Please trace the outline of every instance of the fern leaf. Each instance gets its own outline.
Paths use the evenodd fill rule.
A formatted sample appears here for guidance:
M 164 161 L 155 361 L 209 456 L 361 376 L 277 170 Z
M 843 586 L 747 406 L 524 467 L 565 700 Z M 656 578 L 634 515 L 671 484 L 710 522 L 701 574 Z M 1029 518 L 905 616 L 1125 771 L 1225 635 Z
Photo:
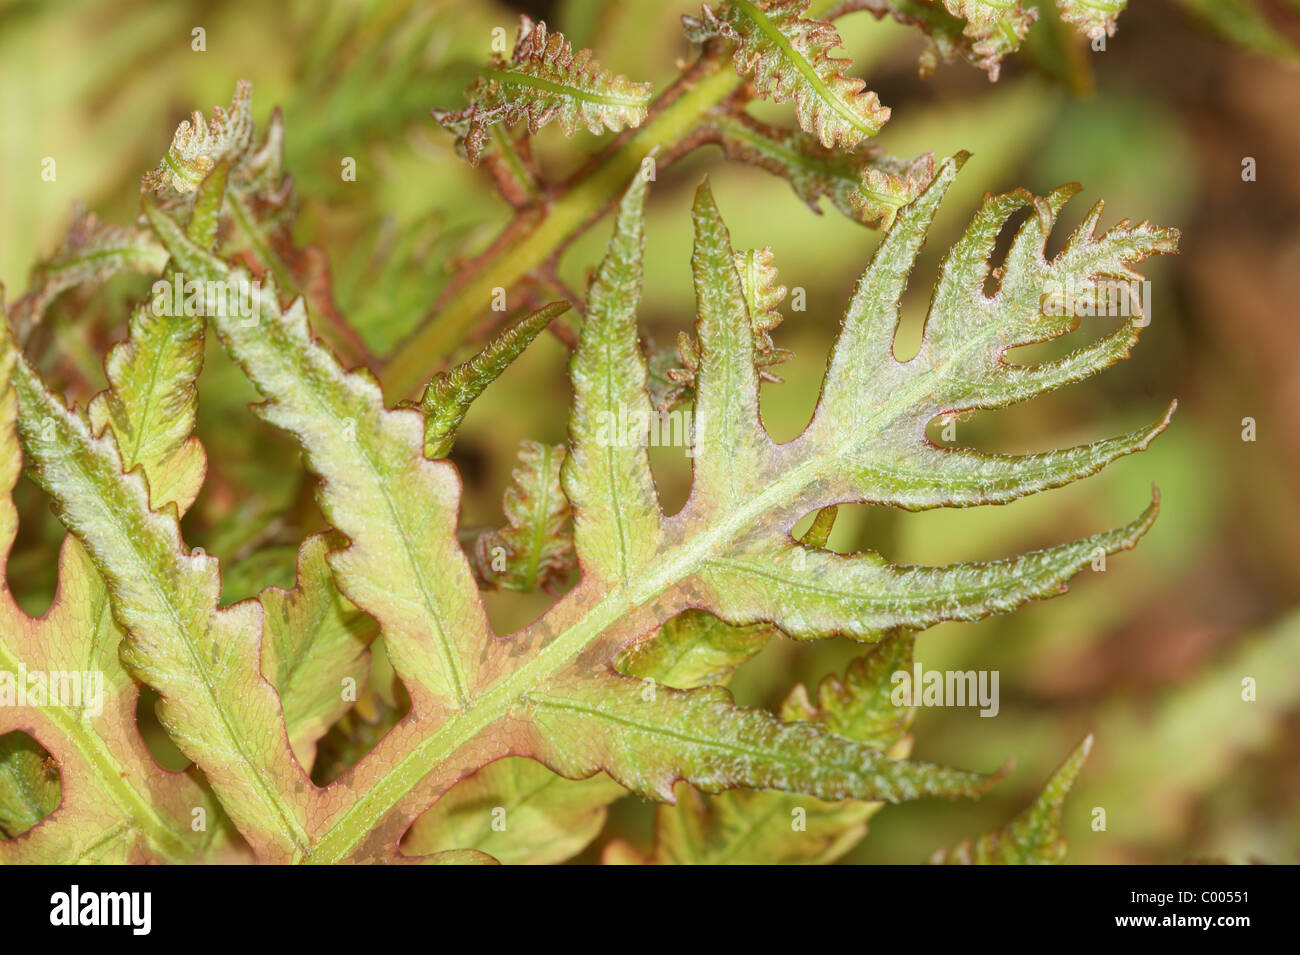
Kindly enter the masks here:
M 327 563 L 328 539 L 321 534 L 305 540 L 298 554 L 296 586 L 291 590 L 269 587 L 258 596 L 264 612 L 261 671 L 281 699 L 286 727 L 295 757 L 303 767 L 313 767 L 317 742 L 351 706 L 359 686 L 364 686 L 369 672 L 369 644 L 375 635 L 374 624 L 355 610 L 337 591 Z
M 478 602 L 468 562 L 455 541 L 457 482 L 448 465 L 424 457 L 425 424 L 415 409 L 386 410 L 376 381 L 365 371 L 346 372 L 332 354 L 310 336 L 301 298 L 282 311 L 274 286 L 256 289 L 257 322 L 230 313 L 212 317 L 218 336 L 268 401 L 257 409 L 264 418 L 296 434 L 304 444 L 308 465 L 323 478 L 320 500 L 328 520 L 351 541 L 347 548 L 330 554 L 330 565 L 344 595 L 379 622 L 393 664 L 406 679 L 421 711 L 464 708 L 469 702 L 488 631 L 485 613 Z M 146 206 L 152 225 L 186 273 L 208 281 L 252 285 L 251 277 L 203 251 L 164 212 Z M 460 596 L 448 601 L 441 596 L 457 590 Z
M 529 132 L 534 134 L 550 122 L 558 122 L 565 135 L 572 136 L 581 124 L 594 134 L 638 126 L 645 118 L 652 91 L 648 83 L 635 83 L 602 67 L 589 50 L 575 51 L 561 33 L 548 34 L 545 23 L 534 24 L 528 16 L 521 16 L 512 58 L 507 62 L 500 57 L 465 93 L 471 105 L 461 111 L 432 110 L 434 118 L 459 136 L 458 143 L 471 163 L 477 165 L 491 127 L 502 122 L 511 127 L 525 121 Z
M 700 18 L 683 18 L 689 37 L 698 42 L 719 35 L 734 43 L 733 64 L 738 75 L 749 78 L 758 95 L 780 102 L 794 99 L 799 126 L 827 148 L 850 147 L 877 134 L 888 119 L 891 111 L 880 104 L 877 94 L 865 89 L 865 81 L 844 74 L 849 61 L 829 55 L 842 42 L 831 23 L 803 17 L 810 0 L 730 0 L 717 11 L 704 4 Z
M 69 536 L 60 551 L 57 594 L 47 614 L 31 620 L 16 606 L 6 586 L 0 599 L 0 691 L 0 739 L 7 740 L 2 776 L 23 772 L 28 796 L 21 816 L 15 814 L 15 803 L 7 798 L 4 825 L 11 839 L 0 843 L 0 861 L 50 864 L 83 861 L 187 860 L 202 856 L 218 833 L 220 811 L 193 773 L 169 773 L 158 767 L 135 728 L 137 687 L 117 661 L 118 631 L 110 615 L 108 592 L 82 546 Z M 15 388 L 17 353 L 4 325 L 0 326 L 0 495 L 0 578 L 17 530 L 17 512 L 9 496 L 23 463 L 17 435 L 19 388 Z M 52 685 L 43 706 L 34 697 L 24 705 L 16 697 L 20 678 L 25 692 L 32 686 L 22 674 L 40 674 L 43 681 L 57 679 L 65 692 L 54 695 Z M 30 751 L 18 748 L 22 738 L 4 735 L 18 731 L 29 733 L 51 756 L 52 766 L 32 766 Z M 206 832 L 195 832 L 190 825 L 196 809 L 212 819 Z M 45 818 L 51 798 L 60 806 L 57 812 Z M 54 422 L 36 431 L 55 437 Z
M 490 586 L 525 592 L 563 581 L 575 565 L 569 522 L 571 510 L 560 483 L 560 471 L 565 452 L 564 446 L 549 446 L 534 442 L 524 442 L 519 453 L 519 467 L 513 473 L 513 482 L 504 494 L 503 507 L 508 523 L 504 528 L 481 535 L 475 543 L 474 560 L 479 576 Z
M 101 284 L 116 274 L 127 272 L 151 274 L 159 272 L 166 263 L 167 255 L 148 230 L 105 224 L 79 204 L 74 210 L 72 223 L 59 249 L 49 258 L 37 264 L 32 271 L 29 291 L 13 304 L 9 313 L 21 339 L 26 337 L 58 296 L 71 288 Z
M 755 165 L 787 180 L 798 197 L 819 213 L 818 199 L 824 197 L 841 213 L 865 225 L 889 226 L 900 208 L 917 197 L 929 183 L 933 175 L 933 156 L 928 153 L 909 161 L 886 156 L 880 148 L 865 142 L 850 150 L 828 150 L 814 137 L 799 130 L 782 130 L 741 114 L 737 116 L 720 114 L 706 125 L 707 135 L 719 144 L 727 158 Z
M 194 384 L 202 360 L 202 321 L 186 316 L 161 316 L 142 306 L 134 312 L 127 341 L 113 349 L 106 364 L 110 388 L 91 403 L 87 423 L 48 399 L 22 360 L 10 353 L 9 362 L 18 364 L 17 382 L 28 389 L 23 422 L 30 436 L 38 423 L 37 477 L 60 502 L 66 523 L 86 536 L 66 540 L 60 563 L 60 589 L 54 611 L 28 632 L 49 628 L 44 639 L 63 650 L 61 671 L 89 670 L 103 672 L 117 725 L 113 733 L 82 726 L 81 752 L 101 751 L 84 777 L 68 783 L 70 788 L 94 794 L 96 785 L 110 793 L 125 822 L 99 823 L 112 835 L 93 850 L 113 858 L 118 853 L 154 853 L 163 858 L 185 859 L 202 850 L 227 827 L 221 811 L 207 796 L 190 794 L 188 806 L 138 808 L 120 793 L 131 778 L 116 761 L 124 759 L 141 780 L 156 781 L 160 773 L 134 733 L 134 704 L 137 690 L 118 661 L 119 630 L 109 609 L 110 591 L 116 599 L 118 576 L 98 574 L 90 557 L 137 543 L 122 539 L 122 528 L 142 519 L 156 531 L 159 525 L 136 510 L 116 528 L 94 507 L 94 491 L 83 491 L 82 500 L 64 499 L 89 482 L 120 483 L 122 470 L 132 471 L 137 483 L 113 488 L 140 507 L 130 491 L 148 486 L 154 507 L 167 509 L 164 525 L 189 507 L 204 475 L 203 450 L 191 436 L 196 400 Z M 132 578 L 130 586 L 147 592 L 155 618 L 144 638 L 193 637 L 202 631 L 197 623 L 184 635 L 164 593 L 175 581 L 164 573 Z M 212 242 L 226 183 L 224 162 L 204 181 L 195 200 L 188 230 L 197 242 Z M 44 825 L 30 843 L 36 859 L 71 850 L 78 842 L 61 837 L 57 823 L 50 832 Z M 60 820 L 73 832 L 85 822 L 75 799 Z M 35 658 L 52 662 L 50 651 L 19 646 L 19 655 L 30 668 Z M 202 810 L 206 836 L 188 837 L 191 811 Z M 233 737 L 218 730 L 200 741 L 198 746 L 235 745 Z M 183 709 L 164 694 L 164 722 Z M 74 464 L 80 454 L 95 460 L 95 473 Z M 189 674 L 178 671 L 166 689 L 184 685 Z M 162 792 L 175 791 L 180 779 L 159 785 Z M 77 759 L 66 764 L 67 774 L 79 771 Z M 156 551 L 149 555 L 165 567 L 167 559 Z M 55 635 L 66 628 L 77 636 L 60 638 Z M 171 631 L 158 617 L 173 617 Z M 143 604 L 127 612 L 150 612 Z M 111 428 L 111 437 L 92 437 Z M 144 557 L 148 544 L 133 556 Z M 116 751 L 105 755 L 105 742 Z
M 866 833 L 867 823 L 883 803 L 852 800 L 833 802 L 803 796 L 768 792 L 729 792 L 709 797 L 682 786 L 677 805 L 656 807 L 655 845 L 648 857 L 640 858 L 621 845 L 606 851 L 606 863 L 703 864 L 829 863 L 847 853 Z M 843 680 L 828 676 L 818 688 L 816 704 L 810 700 L 804 686 L 797 686 L 781 707 L 784 721 L 813 721 L 830 733 L 869 745 L 896 759 L 907 756 L 911 741 L 904 735 L 912 712 L 891 702 L 892 673 L 911 670 L 913 635 L 904 631 L 890 636 L 850 665 Z
M 519 321 L 495 338 L 478 354 L 449 371 L 438 374 L 427 385 L 420 401 L 420 409 L 425 416 L 425 454 L 431 458 L 443 458 L 450 452 L 456 431 L 473 402 L 508 367 L 554 318 L 568 310 L 569 306 L 563 303 L 555 303 L 537 310 Z
M 192 433 L 196 421 L 197 397 L 195 383 L 203 362 L 204 326 L 202 318 L 172 312 L 182 278 L 172 266 L 155 286 L 152 302 L 135 307 L 128 325 L 128 339 L 113 348 L 104 364 L 110 388 L 95 397 L 88 409 L 89 422 L 98 434 L 111 427 L 126 469 L 140 468 L 150 488 L 150 507 L 157 511 L 173 505 L 183 514 L 196 499 L 206 472 L 206 454 Z M 223 159 L 199 186 L 186 231 L 195 242 L 208 248 L 215 242 L 228 181 L 229 163 Z
M 673 784 L 680 778 L 706 793 L 741 787 L 815 793 L 827 799 L 854 798 L 895 802 L 927 795 L 970 796 L 986 790 L 993 780 L 973 773 L 888 758 L 877 749 L 823 731 L 809 722 L 781 722 L 764 711 L 736 706 L 727 691 L 713 686 L 682 692 L 609 673 L 555 679 L 523 696 L 510 715 L 529 727 L 529 749 L 559 774 L 580 779 L 602 769 L 630 791 L 668 802 L 674 801 Z
M 18 355 L 13 381 L 19 398 L 24 445 L 33 460 L 32 477 L 55 499 L 61 519 L 84 545 L 111 588 L 113 616 L 127 635 L 120 652 L 125 666 L 160 692 L 159 719 L 179 746 L 200 767 L 245 837 L 264 858 L 293 858 L 307 849 L 306 809 L 299 797 L 306 779 L 290 752 L 278 698 L 259 672 L 261 608 L 246 603 L 218 611 L 219 571 L 214 558 L 183 552 L 176 513 L 150 511 L 146 482 L 137 472 L 125 473 L 116 444 L 110 437 L 96 438 L 85 420 L 47 392 L 37 376 Z
M 456 786 L 414 823 L 401 844 L 404 855 L 425 855 L 460 847 L 482 851 L 505 864 L 554 864 L 574 857 L 596 838 L 604 824 L 608 804 L 627 794 L 624 788 L 602 775 L 579 781 L 561 778 L 532 759 L 509 758 L 493 762 Z
M 614 583 L 625 579 L 651 559 L 661 539 L 660 514 L 645 443 L 617 432 L 623 420 L 648 423 L 653 410 L 645 388 L 646 372 L 635 331 L 635 313 L 641 290 L 644 226 L 641 212 L 647 185 L 637 176 L 622 202 L 608 253 L 594 277 L 588 293 L 588 317 L 584 323 L 581 344 L 570 360 L 569 371 L 575 394 L 570 419 L 571 449 L 562 472 L 563 486 L 574 511 L 574 540 L 582 573 Z
M 1132 343 L 1086 347 L 1063 363 L 1013 367 L 1001 361 L 1007 348 L 1065 333 L 1075 323 L 1044 311 L 1045 281 L 1127 275 L 1144 254 L 1173 249 L 1174 233 L 1124 224 L 1099 237 L 1089 221 L 1050 263 L 1042 248 L 1068 189 L 1041 201 L 1020 193 L 990 199 L 944 265 L 919 359 L 899 364 L 891 353 L 902 283 L 959 162 L 947 161 L 924 193 L 900 212 L 862 280 L 841 331 L 813 423 L 796 441 L 777 447 L 759 421 L 755 334 L 750 305 L 766 299 L 747 287 L 706 184 L 695 202 L 698 366 L 693 487 L 686 506 L 670 518 L 659 507 L 644 440 L 651 409 L 635 317 L 641 282 L 645 182 L 638 177 L 623 198 L 606 258 L 592 281 L 581 338 L 569 366 L 575 394 L 562 481 L 573 511 L 580 580 L 549 612 L 518 633 L 495 640 L 454 533 L 459 491 L 449 465 L 423 458 L 424 421 L 415 410 L 387 411 L 370 378 L 350 373 L 310 337 L 301 300 L 282 311 L 273 291 L 261 293 L 262 319 L 254 327 L 220 314 L 213 320 L 223 344 L 268 399 L 262 415 L 296 435 L 321 481 L 325 515 L 351 542 L 330 564 L 344 594 L 380 622 L 394 667 L 413 698 L 413 712 L 325 794 L 310 852 L 312 861 L 392 859 L 405 827 L 459 781 L 502 755 L 531 756 L 569 778 L 604 772 L 632 790 L 671 800 L 678 778 L 707 790 L 750 785 L 834 799 L 894 800 L 932 793 L 975 794 L 990 781 L 973 773 L 895 760 L 876 747 L 828 732 L 817 720 L 788 722 L 737 706 L 717 687 L 676 691 L 615 674 L 611 665 L 684 609 L 698 608 L 736 626 L 770 623 L 801 639 L 840 633 L 874 643 L 893 630 L 1005 611 L 1027 600 L 1059 593 L 1071 573 L 1102 550 L 1132 546 L 1154 518 L 1154 507 L 1128 527 L 1007 561 L 946 567 L 896 567 L 876 554 L 839 555 L 824 549 L 832 504 L 894 499 L 903 485 L 879 479 L 908 447 L 924 443 L 925 423 L 948 410 L 1005 405 L 1114 362 Z M 149 210 L 160 237 L 185 271 L 219 282 L 240 274 L 190 241 L 168 216 Z M 1006 216 L 1028 203 L 1036 212 L 1011 248 L 997 295 L 982 294 L 991 243 Z M 1002 499 L 1008 492 L 977 483 L 959 500 L 919 476 L 906 485 L 913 506 L 969 505 Z M 790 541 L 790 527 L 810 510 L 822 511 L 807 542 Z M 1027 494 L 1041 485 L 1038 467 L 1014 489 Z M 1018 475 L 1015 461 L 998 461 L 989 472 Z M 1087 464 L 1094 470 L 1114 456 L 1112 447 Z
M 1072 752 L 1055 772 L 1033 803 L 1004 828 L 988 832 L 973 841 L 966 840 L 950 851 L 938 850 L 931 858 L 931 863 L 964 864 L 1050 864 L 1063 862 L 1068 847 L 1059 830 L 1065 798 L 1077 778 L 1092 747 L 1093 738 L 1090 734 Z

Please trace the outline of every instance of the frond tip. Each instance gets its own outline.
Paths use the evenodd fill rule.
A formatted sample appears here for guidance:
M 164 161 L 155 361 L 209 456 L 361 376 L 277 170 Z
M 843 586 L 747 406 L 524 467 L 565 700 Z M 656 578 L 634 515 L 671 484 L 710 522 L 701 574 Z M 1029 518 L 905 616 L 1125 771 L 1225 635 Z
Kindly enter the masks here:
M 1004 828 L 993 830 L 971 840 L 965 840 L 949 851 L 938 849 L 930 858 L 931 864 L 1055 864 L 1064 861 L 1067 845 L 1059 830 L 1066 796 L 1079 775 L 1093 745 L 1093 737 L 1090 733 L 1070 754 L 1057 769 L 1033 803 Z

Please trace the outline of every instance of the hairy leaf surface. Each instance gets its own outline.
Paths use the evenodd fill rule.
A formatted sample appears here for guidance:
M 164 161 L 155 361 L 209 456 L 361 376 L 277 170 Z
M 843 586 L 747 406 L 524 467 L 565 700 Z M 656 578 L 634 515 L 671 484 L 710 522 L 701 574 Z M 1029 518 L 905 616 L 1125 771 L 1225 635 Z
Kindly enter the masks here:
M 493 124 L 514 126 L 524 121 L 532 134 L 551 122 L 558 122 L 566 135 L 573 135 L 580 125 L 595 134 L 639 125 L 644 120 L 651 93 L 649 84 L 635 83 L 602 67 L 589 49 L 575 53 L 570 43 L 560 33 L 548 34 L 545 23 L 534 24 L 527 16 L 521 16 L 513 54 L 508 62 L 499 57 L 465 93 L 472 105 L 460 111 L 433 110 L 434 118 L 459 135 L 459 142 L 471 164 L 477 164 Z

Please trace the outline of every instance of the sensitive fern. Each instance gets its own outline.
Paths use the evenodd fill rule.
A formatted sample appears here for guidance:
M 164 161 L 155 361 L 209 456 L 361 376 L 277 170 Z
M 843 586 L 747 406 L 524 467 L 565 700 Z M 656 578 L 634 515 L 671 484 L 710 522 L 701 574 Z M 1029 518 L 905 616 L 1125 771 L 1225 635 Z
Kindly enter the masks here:
M 61 291 L 132 270 L 160 276 L 105 363 L 107 388 L 80 409 L 57 395 L 5 320 L 0 342 L 0 566 L 7 562 L 19 519 L 10 494 L 24 465 L 67 529 L 54 608 L 34 619 L 0 593 L 0 668 L 102 673 L 103 703 L 0 710 L 0 733 L 27 732 L 48 752 L 59 782 L 34 748 L 0 734 L 0 858 L 23 861 L 557 862 L 579 853 L 601 830 L 609 804 L 629 792 L 659 800 L 653 848 L 610 843 L 605 862 L 833 861 L 852 849 L 882 805 L 929 796 L 978 797 L 1000 776 L 911 760 L 910 710 L 892 699 L 892 676 L 911 667 L 916 632 L 943 621 L 974 620 L 1063 592 L 1072 574 L 1102 555 L 1133 547 L 1156 519 L 1156 501 L 1122 528 L 998 561 L 919 566 L 829 547 L 839 503 L 920 509 L 1000 504 L 1081 479 L 1147 444 L 1168 425 L 1169 411 L 1148 427 L 1090 445 L 1017 456 L 935 446 L 925 429 L 944 416 L 1007 406 L 1088 376 L 1127 356 L 1142 326 L 1141 316 L 1053 361 L 1018 363 L 1012 350 L 1072 332 L 1079 319 L 1053 308 L 1052 290 L 1135 279 L 1143 257 L 1175 250 L 1177 232 L 1127 220 L 1099 233 L 1099 203 L 1050 258 L 1044 249 L 1074 188 L 988 195 L 941 265 L 917 355 L 900 362 L 893 352 L 904 285 L 965 156 L 895 160 L 866 143 L 890 115 L 830 51 L 840 42 L 820 0 L 731 0 L 688 22 L 689 35 L 704 44 L 696 80 L 718 91 L 680 135 L 785 177 L 801 198 L 886 230 L 845 311 L 811 422 L 793 441 L 775 443 L 759 416 L 759 389 L 791 355 L 774 341 L 785 295 L 770 248 L 736 250 L 707 180 L 693 197 L 695 325 L 672 356 L 644 348 L 640 327 L 646 200 L 656 161 L 676 159 L 682 144 L 658 142 L 595 171 L 588 193 L 618 196 L 612 235 L 586 291 L 518 317 L 471 358 L 430 376 L 417 402 L 407 382 L 384 383 L 346 351 L 352 343 L 319 262 L 292 243 L 279 114 L 257 144 L 245 83 L 230 110 L 183 124 L 159 167 L 143 179 L 141 224 L 120 231 L 83 219 L 12 317 L 28 329 Z M 294 581 L 225 607 L 219 559 L 184 543 L 181 520 L 203 490 L 207 461 L 195 432 L 199 377 L 207 345 L 219 345 L 263 398 L 253 410 L 300 448 L 324 522 L 298 538 Z M 635 128 L 651 116 L 649 88 L 603 71 L 590 54 L 524 19 L 512 60 L 496 62 L 470 89 L 467 110 L 437 113 L 473 163 L 489 148 L 519 160 L 499 187 L 524 216 L 543 189 L 526 137 L 553 120 L 567 133 Z M 548 326 L 573 347 L 567 370 L 573 393 L 566 444 L 523 443 L 499 528 L 476 535 L 459 527 L 461 476 L 449 458 L 470 406 Z M 842 676 L 790 691 L 778 714 L 737 704 L 725 684 L 774 639 L 845 638 L 864 645 Z M 977 861 L 1058 861 L 1060 802 L 1087 754 L 1085 742 L 1023 817 L 951 855 Z M 666 514 L 650 464 L 650 432 L 663 412 L 690 404 L 692 480 L 685 506 Z M 953 2 L 926 6 L 934 25 L 964 18 L 967 49 L 989 61 L 1020 41 L 1021 8 Z M 514 634 L 494 631 L 481 592 L 498 589 L 552 594 L 551 607 Z M 157 695 L 159 723 L 192 766 L 176 774 L 155 765 L 134 721 L 141 686 Z M 519 280 L 563 290 L 529 220 L 506 244 Z M 241 294 L 242 308 L 166 309 L 181 279 Z M 794 102 L 799 130 L 761 124 L 743 111 L 752 94 Z M 579 226 L 595 211 L 556 191 L 554 215 Z M 998 269 L 991 264 L 998 234 L 1027 211 Z M 498 807 L 512 816 L 509 836 L 491 822 Z

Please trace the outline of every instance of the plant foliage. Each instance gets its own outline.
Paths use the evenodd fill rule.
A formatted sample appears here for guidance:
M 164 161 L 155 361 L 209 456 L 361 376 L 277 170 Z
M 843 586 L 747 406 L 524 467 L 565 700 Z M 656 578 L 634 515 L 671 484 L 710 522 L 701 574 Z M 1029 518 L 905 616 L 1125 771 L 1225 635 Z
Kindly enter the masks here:
M 939 269 L 918 354 L 899 362 L 893 348 L 907 277 L 966 155 L 896 161 L 866 143 L 890 114 L 832 52 L 840 37 L 811 0 L 730 0 L 688 21 L 688 34 L 704 44 L 697 89 L 718 90 L 683 130 L 787 179 L 802 198 L 887 230 L 846 306 L 812 421 L 793 441 L 776 444 L 759 417 L 759 388 L 790 355 L 773 341 L 783 297 L 770 249 L 736 250 L 707 180 L 693 201 L 695 322 L 657 394 L 639 329 L 648 180 L 639 161 L 594 174 L 582 202 L 610 187 L 618 200 L 612 235 L 584 296 L 534 309 L 426 385 L 418 402 L 359 364 L 319 263 L 293 243 L 279 113 L 256 142 L 247 83 L 210 121 L 195 113 L 142 185 L 140 225 L 118 229 L 84 216 L 10 316 L 21 331 L 62 291 L 132 270 L 161 277 L 105 360 L 107 387 L 82 408 L 57 395 L 6 319 L 0 340 L 0 567 L 13 547 L 19 517 L 9 494 L 23 470 L 48 495 L 65 530 L 54 607 L 34 618 L 0 594 L 0 665 L 5 671 L 103 673 L 103 702 L 0 711 L 0 859 L 22 861 L 559 861 L 578 853 L 600 830 L 608 804 L 628 792 L 661 801 L 651 850 L 611 844 L 606 861 L 831 861 L 849 851 L 881 805 L 930 796 L 977 797 L 999 776 L 911 760 L 910 712 L 889 700 L 890 674 L 910 667 L 915 633 L 940 622 L 974 620 L 1056 594 L 1098 554 L 1132 548 L 1156 518 L 1156 500 L 1121 528 L 1009 558 L 938 566 L 896 564 L 877 552 L 838 553 L 827 546 L 839 503 L 858 502 L 915 510 L 1000 504 L 1079 480 L 1149 443 L 1170 419 L 1092 444 L 1025 455 L 935 446 L 925 428 L 941 416 L 1005 407 L 1086 377 L 1129 355 L 1141 316 L 1055 360 L 1022 364 L 1012 350 L 1068 334 L 1079 320 L 1045 307 L 1053 288 L 1139 278 L 1137 263 L 1176 248 L 1176 231 L 1124 221 L 1101 232 L 1099 202 L 1053 256 L 1045 248 L 1075 187 L 987 196 Z M 195 433 L 204 350 L 218 345 L 262 398 L 253 410 L 300 449 L 325 527 L 297 541 L 296 580 L 226 605 L 219 558 L 185 545 L 182 520 L 205 486 L 206 455 Z M 650 88 L 612 75 L 562 37 L 524 19 L 511 60 L 498 60 L 471 85 L 466 110 L 436 113 L 474 163 L 488 145 L 525 160 L 527 136 L 554 120 L 564 131 L 636 128 L 650 116 Z M 523 444 L 499 528 L 468 538 L 460 528 L 461 476 L 448 457 L 471 403 L 571 304 L 581 305 L 568 371 L 573 394 L 566 445 Z M 724 684 L 774 637 L 808 642 L 834 636 L 864 645 L 843 676 L 790 692 L 779 715 L 737 703 Z M 1085 744 L 1023 818 L 951 855 L 981 861 L 1058 860 L 1054 825 Z M 648 433 L 663 409 L 691 405 L 691 494 L 677 513 L 664 512 L 650 464 Z M 975 54 L 987 61 L 1016 44 L 1030 15 L 1016 6 L 948 2 Z M 516 633 L 493 631 L 483 591 L 550 592 L 552 606 Z M 191 766 L 180 773 L 158 768 L 135 725 L 141 688 L 156 696 L 159 723 Z M 742 112 L 749 93 L 795 104 L 798 131 L 762 125 Z M 168 309 L 182 279 L 207 289 L 202 308 Z M 992 265 L 997 236 L 1024 212 L 1002 265 Z M 558 219 L 591 210 L 562 196 L 546 209 Z M 513 820 L 508 836 L 490 823 L 498 807 Z M 511 245 L 526 274 L 529 237 Z M 522 124 L 517 139 L 492 133 Z

